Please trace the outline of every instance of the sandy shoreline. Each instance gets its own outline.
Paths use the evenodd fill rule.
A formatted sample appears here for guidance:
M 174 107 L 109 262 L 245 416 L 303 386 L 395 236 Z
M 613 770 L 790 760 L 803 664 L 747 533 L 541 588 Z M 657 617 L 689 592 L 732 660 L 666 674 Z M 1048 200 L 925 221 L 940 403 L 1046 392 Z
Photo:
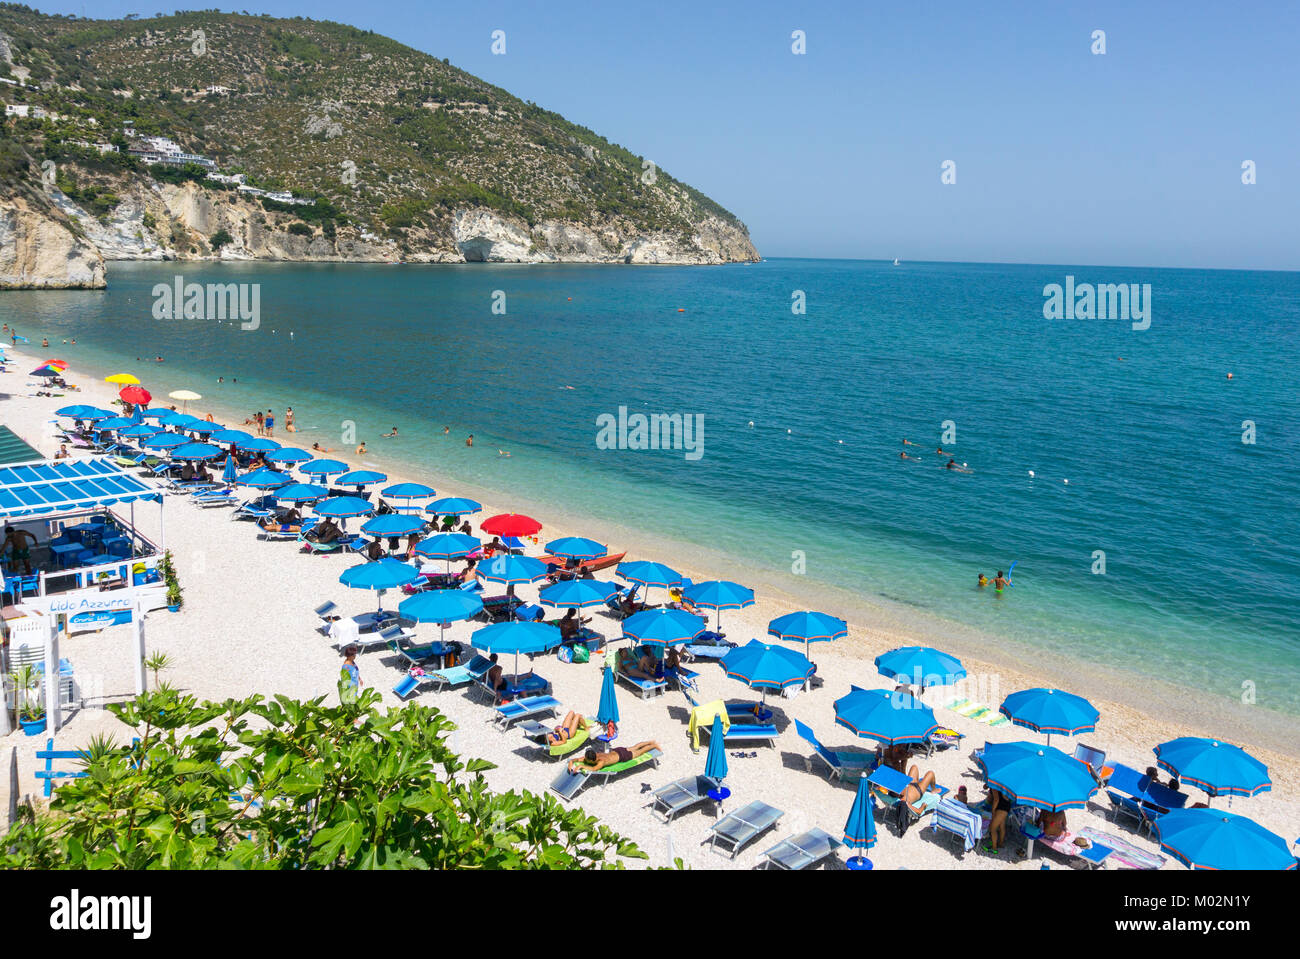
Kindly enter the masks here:
M 337 575 L 355 558 L 299 555 L 291 544 L 258 542 L 252 524 L 230 522 L 227 510 L 198 510 L 180 497 L 166 498 L 167 544 L 175 553 L 188 604 L 180 614 L 156 613 L 148 621 L 149 646 L 169 652 L 178 663 L 165 677 L 204 698 L 280 693 L 302 697 L 333 694 L 339 657 L 313 627 L 312 607 L 329 598 L 351 613 L 368 609 L 373 597 L 337 584 Z M 844 609 L 827 609 L 850 620 L 850 639 L 813 649 L 825 687 L 777 703 L 779 736 L 775 749 L 758 748 L 757 758 L 731 759 L 731 808 L 760 798 L 787 811 L 782 823 L 730 861 L 701 845 L 713 817 L 696 809 L 667 828 L 644 809 L 643 783 L 655 787 L 702 769 L 703 755 L 692 755 L 685 738 L 686 700 L 677 692 L 643 702 L 619 686 L 625 740 L 657 739 L 666 751 L 659 770 L 644 768 L 603 787 L 590 787 L 576 802 L 641 844 L 655 864 L 667 864 L 669 849 L 695 867 L 753 867 L 761 850 L 814 824 L 838 836 L 853 798 L 850 788 L 827 783 L 820 770 L 805 771 L 806 744 L 794 734 L 793 718 L 805 721 L 832 750 L 871 746 L 834 724 L 832 704 L 850 685 L 884 686 L 870 661 L 887 648 L 932 640 L 903 632 L 883 614 L 864 622 Z M 1142 711 L 1098 693 L 1115 680 L 1099 673 L 1074 673 L 1073 681 L 984 660 L 956 639 L 946 647 L 961 655 L 972 679 L 963 687 L 994 707 L 1014 689 L 1054 684 L 1089 696 L 1102 712 L 1097 732 L 1078 738 L 1139 769 L 1153 763 L 1152 745 L 1179 735 L 1229 736 L 1226 712 L 1195 724 L 1173 722 L 1157 704 L 1178 698 L 1179 690 L 1151 688 L 1153 708 Z M 494 787 L 544 790 L 557 768 L 534 756 L 517 733 L 498 734 L 485 721 L 491 711 L 458 690 L 421 696 L 460 724 L 455 747 L 499 764 L 487 777 Z M 657 553 L 654 538 L 628 530 L 627 538 L 609 537 L 610 550 L 661 560 L 698 580 L 720 573 L 757 588 L 754 607 L 724 614 L 723 627 L 733 640 L 765 636 L 767 621 L 791 609 L 808 608 L 812 598 L 743 575 L 744 562 L 733 558 L 723 567 L 704 554 Z M 12 350 L 14 371 L 0 380 L 7 398 L 4 422 L 47 454 L 55 450 L 50 422 L 54 410 L 73 401 L 105 405 L 116 396 L 109 385 L 78 374 L 75 355 L 66 356 L 83 391 L 63 399 L 26 396 L 28 352 Z M 63 650 L 95 702 L 122 697 L 132 688 L 124 660 L 127 632 L 117 627 L 68 639 Z M 983 868 L 1028 867 L 1010 851 L 995 857 L 976 851 L 959 859 L 947 842 L 915 828 L 901 840 L 884 827 L 871 857 L 878 867 Z M 1270 769 L 1275 789 L 1259 798 L 1234 801 L 1232 810 L 1252 816 L 1282 836 L 1300 835 L 1300 759 L 1240 739 Z M 1009 725 L 991 729 L 941 708 L 935 716 L 967 736 L 964 746 L 919 762 L 950 789 L 965 783 L 978 795 L 969 750 L 985 741 L 1041 740 Z M 442 494 L 482 495 L 486 515 L 529 504 L 451 482 L 427 472 L 412 475 L 387 456 L 376 439 L 363 459 L 339 449 L 339 458 L 384 469 L 394 483 L 408 478 L 430 483 Z M 599 693 L 600 669 L 538 657 L 534 666 L 554 683 L 554 695 L 569 707 L 593 711 Z M 1089 810 L 1070 813 L 1071 829 L 1089 825 L 1152 850 L 1155 844 L 1103 819 L 1109 803 L 1102 792 Z M 386 652 L 362 655 L 362 679 L 383 691 L 387 702 L 401 674 Z M 85 709 L 59 735 L 60 748 L 84 741 L 115 722 L 100 710 Z M 744 696 L 747 692 L 713 665 L 702 665 L 701 690 L 708 698 Z M 594 535 L 605 532 L 575 518 L 542 514 L 542 541 L 567 533 Z M 16 736 L 6 742 L 20 747 L 23 792 L 33 791 L 31 753 L 39 740 Z M 196 405 L 238 428 L 247 415 L 219 409 L 205 399 Z M 136 511 L 143 533 L 157 538 L 157 510 Z M 277 428 L 279 442 L 307 447 L 320 438 L 307 432 L 287 436 Z M 619 634 L 615 622 L 597 613 L 594 625 L 609 637 Z M 257 592 L 232 612 L 230 596 L 246 594 L 250 582 Z M 463 641 L 473 628 L 460 623 L 449 634 Z M 133 370 L 149 384 L 147 368 Z

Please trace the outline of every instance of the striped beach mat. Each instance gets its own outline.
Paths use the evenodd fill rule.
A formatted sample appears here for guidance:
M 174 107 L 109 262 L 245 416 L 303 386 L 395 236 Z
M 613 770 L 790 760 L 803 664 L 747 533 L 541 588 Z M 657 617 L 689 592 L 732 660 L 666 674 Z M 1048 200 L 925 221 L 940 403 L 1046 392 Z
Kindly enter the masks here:
M 1113 850 L 1110 860 L 1121 866 L 1136 869 L 1159 869 L 1166 860 L 1164 856 L 1141 848 L 1127 840 L 1101 831 L 1092 827 L 1085 827 L 1077 833 L 1095 843 L 1107 846 Z
M 962 716 L 992 727 L 997 727 L 1008 723 L 1007 718 L 987 705 L 976 703 L 966 699 L 956 699 L 945 707 L 957 713 Z

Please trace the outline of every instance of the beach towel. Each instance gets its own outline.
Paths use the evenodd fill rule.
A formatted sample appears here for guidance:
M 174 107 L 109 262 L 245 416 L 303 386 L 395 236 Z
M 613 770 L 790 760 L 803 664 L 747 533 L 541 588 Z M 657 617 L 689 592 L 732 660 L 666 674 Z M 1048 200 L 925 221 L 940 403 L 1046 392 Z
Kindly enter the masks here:
M 569 739 L 562 743 L 549 745 L 548 750 L 551 757 L 562 757 L 577 750 L 587 742 L 591 731 L 591 721 L 585 718 L 578 720 L 578 728 Z
M 688 733 L 694 750 L 699 750 L 699 733 L 701 725 L 706 728 L 711 727 L 715 717 L 720 716 L 722 720 L 724 736 L 731 728 L 731 721 L 727 712 L 726 705 L 723 700 L 716 700 L 711 702 L 703 704 L 692 709 L 688 723 Z
M 987 834 L 988 821 L 981 816 L 979 812 L 952 798 L 942 798 L 936 810 L 936 824 L 957 834 L 963 839 L 965 851 L 973 850 L 979 838 Z
M 1129 841 L 1091 827 L 1085 827 L 1079 831 L 1079 835 L 1083 836 L 1095 844 L 1111 847 L 1112 853 L 1107 861 L 1115 863 L 1123 867 L 1138 869 L 1158 869 L 1165 863 L 1165 857 L 1140 847 Z

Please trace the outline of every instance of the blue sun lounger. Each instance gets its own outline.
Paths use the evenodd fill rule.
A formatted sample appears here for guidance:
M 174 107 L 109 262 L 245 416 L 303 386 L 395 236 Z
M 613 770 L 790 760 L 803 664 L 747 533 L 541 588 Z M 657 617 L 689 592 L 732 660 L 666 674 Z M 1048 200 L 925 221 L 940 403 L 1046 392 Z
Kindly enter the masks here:
M 664 680 L 646 679 L 631 676 L 620 670 L 616 674 L 617 678 L 627 683 L 638 691 L 641 699 L 647 699 L 666 690 L 667 684 Z
M 811 729 L 800 721 L 794 720 L 797 734 L 813 747 L 815 757 L 821 760 L 827 767 L 829 779 L 833 777 L 842 781 L 845 774 L 864 773 L 871 770 L 875 763 L 875 755 L 867 753 L 830 750 L 821 744 Z
M 496 707 L 494 719 L 500 726 L 503 731 L 508 730 L 513 723 L 547 713 L 554 715 L 561 702 L 550 695 L 541 695 L 515 700 Z
M 733 725 L 738 724 L 761 724 L 757 709 L 760 705 L 759 701 L 745 700 L 728 700 L 724 702 L 729 723 Z M 693 710 L 697 708 L 702 704 L 685 689 L 681 690 Z
M 468 663 L 437 670 L 424 670 L 419 674 L 413 674 L 410 670 L 394 689 L 394 693 L 403 699 L 415 694 L 426 685 L 436 686 L 439 691 L 475 681 L 485 676 L 492 664 L 486 657 L 475 655 Z
M 709 791 L 718 789 L 718 783 L 711 778 L 701 775 L 682 778 L 652 791 L 652 800 L 648 805 L 653 813 L 661 818 L 665 822 L 671 822 L 673 817 L 709 799 Z
M 741 809 L 727 815 L 710 827 L 710 843 L 715 852 L 719 841 L 730 846 L 729 858 L 733 859 L 743 847 L 768 829 L 774 827 L 784 814 L 781 810 L 760 801 L 753 801 Z

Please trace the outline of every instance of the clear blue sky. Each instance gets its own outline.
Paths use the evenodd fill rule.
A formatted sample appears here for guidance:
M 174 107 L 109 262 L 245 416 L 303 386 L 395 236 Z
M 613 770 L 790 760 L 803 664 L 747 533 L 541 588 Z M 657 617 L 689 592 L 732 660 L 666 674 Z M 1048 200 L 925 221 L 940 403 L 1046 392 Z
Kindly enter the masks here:
M 431 0 L 248 0 L 233 9 L 336 20 L 392 36 L 589 127 L 709 194 L 744 220 L 763 255 L 1300 269 L 1300 4 L 1286 0 L 1248 4 L 1188 2 L 983 2 L 804 3 L 745 0 L 640 3 L 516 2 L 456 4 Z M 176 0 L 26 0 L 44 11 L 108 17 L 177 9 Z M 498 28 L 507 34 L 507 54 L 492 56 L 490 34 Z M 793 55 L 790 34 L 797 28 L 807 33 L 807 54 Z M 1258 184 L 1241 185 L 1243 160 L 1256 161 Z M 1106 30 L 1106 55 L 1089 52 L 1094 29 Z M 940 164 L 955 161 L 957 183 L 941 185 Z

